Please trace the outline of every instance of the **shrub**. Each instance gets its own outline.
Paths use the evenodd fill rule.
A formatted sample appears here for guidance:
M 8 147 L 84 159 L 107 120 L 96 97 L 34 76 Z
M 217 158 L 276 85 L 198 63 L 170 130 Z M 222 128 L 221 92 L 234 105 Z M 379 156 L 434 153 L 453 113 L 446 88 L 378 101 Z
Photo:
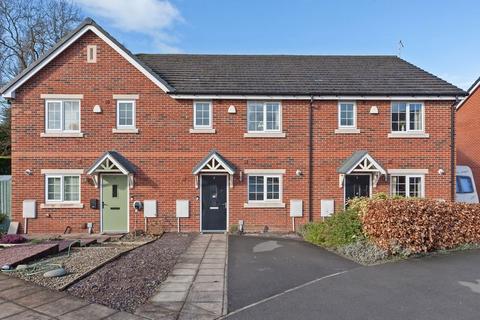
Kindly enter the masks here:
M 334 248 L 358 241 L 358 240 L 363 238 L 362 227 L 358 211 L 351 209 L 346 210 L 335 214 L 325 220 L 326 221 L 320 222 L 310 223 L 304 226 L 303 232 L 305 240 L 314 244 L 325 246 L 330 248 Z
M 366 265 L 373 264 L 380 261 L 385 260 L 388 256 L 388 252 L 385 250 L 368 241 L 364 240 L 361 240 L 356 242 L 337 248 L 338 252 L 358 262 Z
M 23 243 L 27 241 L 27 239 L 20 235 L 7 235 L 9 234 L 2 236 L 0 239 L 0 243 L 5 244 L 16 244 Z
M 441 249 L 449 249 L 467 244 L 480 243 L 480 204 L 451 203 L 425 199 L 394 199 L 380 200 L 368 200 L 366 208 L 361 217 L 365 234 L 377 245 L 393 254 L 402 254 L 407 255 Z
M 6 214 L 2 213 L 0 213 L 0 224 L 4 223 L 8 217 Z

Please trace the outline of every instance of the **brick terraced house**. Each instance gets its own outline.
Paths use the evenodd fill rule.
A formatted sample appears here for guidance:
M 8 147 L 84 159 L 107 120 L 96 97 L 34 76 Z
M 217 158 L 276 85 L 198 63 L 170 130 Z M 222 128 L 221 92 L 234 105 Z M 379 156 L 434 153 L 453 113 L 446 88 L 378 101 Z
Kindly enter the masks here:
M 89 226 L 93 232 L 125 232 L 139 229 L 177 231 L 224 231 L 240 223 L 248 231 L 262 230 L 285 231 L 343 209 L 347 199 L 382 192 L 412 197 L 427 197 L 451 201 L 454 197 L 454 133 L 452 123 L 455 100 L 467 94 L 460 89 L 395 56 L 336 56 L 132 54 L 91 19 L 87 19 L 70 35 L 3 88 L 1 94 L 12 103 L 12 132 L 13 220 L 21 221 L 22 229 L 32 233 L 85 232 Z M 133 208 L 138 201 L 145 206 L 139 210 Z
M 476 190 L 480 190 L 480 116 L 479 112 L 480 106 L 480 78 L 478 78 L 471 86 L 468 90 L 469 95 L 457 105 L 456 123 L 457 151 L 457 161 L 458 165 L 464 165 L 469 166 L 472 171 L 476 186 Z M 462 185 L 461 176 L 458 176 L 459 181 L 459 185 Z M 458 190 L 459 194 L 464 190 Z M 463 181 L 467 183 L 469 181 Z

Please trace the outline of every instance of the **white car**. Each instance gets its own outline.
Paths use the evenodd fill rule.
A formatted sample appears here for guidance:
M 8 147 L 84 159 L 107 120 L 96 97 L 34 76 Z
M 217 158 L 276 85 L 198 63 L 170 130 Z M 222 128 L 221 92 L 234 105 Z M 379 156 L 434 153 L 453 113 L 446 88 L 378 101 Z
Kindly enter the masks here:
M 479 200 L 473 176 L 472 170 L 467 166 L 456 166 L 456 202 L 473 203 L 479 203 Z

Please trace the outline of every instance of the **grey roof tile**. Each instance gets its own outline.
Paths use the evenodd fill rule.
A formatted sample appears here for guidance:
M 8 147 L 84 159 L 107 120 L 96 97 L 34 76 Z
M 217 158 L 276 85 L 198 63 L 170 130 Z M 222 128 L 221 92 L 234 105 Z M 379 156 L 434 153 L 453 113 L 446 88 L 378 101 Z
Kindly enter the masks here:
M 443 80 L 395 56 L 330 56 L 286 55 L 207 55 L 185 54 L 137 54 L 138 58 L 172 86 L 177 94 L 187 94 L 286 95 L 407 95 L 438 96 L 443 95 L 464 96 L 466 92 Z

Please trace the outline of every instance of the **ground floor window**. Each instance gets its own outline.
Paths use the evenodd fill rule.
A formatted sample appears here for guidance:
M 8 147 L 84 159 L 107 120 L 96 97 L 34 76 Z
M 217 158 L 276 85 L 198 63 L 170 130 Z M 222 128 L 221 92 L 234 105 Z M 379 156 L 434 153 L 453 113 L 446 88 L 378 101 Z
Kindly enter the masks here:
M 391 194 L 394 196 L 411 197 L 415 197 L 419 198 L 424 196 L 424 176 L 416 175 L 396 175 L 391 177 Z
M 269 202 L 269 201 L 276 202 L 281 202 L 281 175 L 249 175 L 248 180 L 248 202 L 262 201 Z
M 46 191 L 46 202 L 80 202 L 80 176 L 76 175 L 48 175 L 45 177 Z

